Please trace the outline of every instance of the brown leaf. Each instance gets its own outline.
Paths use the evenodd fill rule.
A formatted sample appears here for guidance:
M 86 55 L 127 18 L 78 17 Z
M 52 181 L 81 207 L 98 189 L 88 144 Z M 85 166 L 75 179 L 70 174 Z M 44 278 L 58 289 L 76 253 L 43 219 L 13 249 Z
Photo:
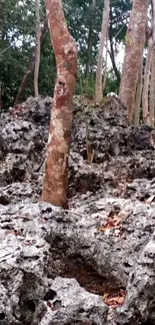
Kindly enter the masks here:
M 123 305 L 123 304 L 125 300 L 126 293 L 125 290 L 120 289 L 120 291 L 117 296 L 115 295 L 113 296 L 107 293 L 102 297 L 104 301 L 107 305 L 113 307 L 111 308 L 115 308 L 119 306 Z
M 122 222 L 122 217 L 117 215 L 112 216 L 114 217 L 109 217 L 107 222 L 105 226 L 99 227 L 98 230 L 104 232 L 109 232 L 113 229 L 117 229 L 115 228 L 119 229 L 120 228 L 121 220 Z
M 16 230 L 12 229 L 13 230 L 7 230 L 7 234 L 12 234 L 16 236 L 21 235 L 21 231 L 20 230 Z

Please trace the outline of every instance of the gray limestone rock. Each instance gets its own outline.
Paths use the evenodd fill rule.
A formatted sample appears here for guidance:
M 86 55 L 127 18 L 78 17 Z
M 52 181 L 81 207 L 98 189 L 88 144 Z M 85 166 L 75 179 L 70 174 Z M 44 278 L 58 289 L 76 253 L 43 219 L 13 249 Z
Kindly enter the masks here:
M 74 97 L 74 116 L 69 176 L 70 208 L 65 211 L 49 204 L 37 203 L 41 192 L 45 163 L 45 156 L 52 99 L 41 97 L 37 100 L 31 97 L 24 103 L 5 114 L 1 114 L 0 125 L 1 129 L 0 144 L 0 300 L 0 325 L 70 325 L 74 324 L 81 325 L 155 325 L 155 267 L 154 258 L 155 236 L 154 232 L 155 218 L 155 158 L 153 129 L 145 126 L 127 126 L 127 110 L 116 97 L 109 98 L 103 107 L 87 108 L 87 102 L 82 102 L 80 97 Z M 108 293 L 119 293 L 122 288 L 126 294 L 124 304 L 114 309 L 106 305 L 103 297 Z M 86 118 L 89 131 L 89 147 L 93 152 L 92 163 L 88 165 L 86 147 Z M 117 227 L 106 228 L 109 221 L 114 219 L 119 221 Z

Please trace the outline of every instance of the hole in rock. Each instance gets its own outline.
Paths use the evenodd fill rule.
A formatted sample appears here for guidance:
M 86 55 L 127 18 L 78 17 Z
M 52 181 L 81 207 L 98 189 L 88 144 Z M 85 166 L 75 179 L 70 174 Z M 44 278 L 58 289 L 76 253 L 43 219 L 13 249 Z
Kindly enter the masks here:
M 78 312 L 80 313 L 84 313 L 85 312 L 84 308 L 81 307 Z
M 53 300 L 56 296 L 56 292 L 53 290 L 49 289 L 45 296 L 44 297 L 44 301 Z
M 28 300 L 23 301 L 23 307 L 24 307 L 34 313 L 36 308 L 36 306 L 33 300 L 26 299 Z
M 142 202 L 143 202 L 149 198 L 150 196 L 150 195 L 146 193 L 146 194 L 141 197 L 140 200 Z
M 59 300 L 57 300 L 53 302 L 53 306 L 57 309 L 61 307 L 61 301 Z
M 0 196 L 0 204 L 5 205 L 3 206 L 9 205 L 10 202 L 9 201 L 6 197 L 2 196 Z
M 141 325 L 154 325 L 155 324 L 154 321 L 152 321 L 148 319 L 148 320 L 144 322 L 143 321 Z
M 124 262 L 123 265 L 127 268 L 133 267 L 127 262 Z
M 114 216 L 119 214 L 120 210 L 121 210 L 119 206 L 117 206 L 113 207 L 113 208 L 110 212 L 108 216 L 109 218 L 113 218 Z
M 67 253 L 67 248 L 63 254 L 62 248 L 61 251 L 60 256 L 58 256 L 58 251 L 56 252 L 51 250 L 53 258 L 54 261 L 59 261 L 59 263 L 56 262 L 56 264 L 52 264 L 52 271 L 54 270 L 55 275 L 58 276 L 70 278 L 74 278 L 79 282 L 80 286 L 84 287 L 86 290 L 92 293 L 103 296 L 106 293 L 112 294 L 120 291 L 120 289 L 123 289 L 117 281 L 114 276 L 109 275 L 103 276 L 99 275 L 95 269 L 91 266 L 87 264 L 86 264 L 84 260 L 80 254 L 76 254 L 71 256 L 66 257 Z M 49 274 L 51 274 L 50 267 L 48 270 Z
M 5 314 L 6 313 L 2 312 L 0 314 L 0 321 L 5 319 Z
M 90 126 L 94 127 L 95 125 L 95 123 L 91 118 L 90 122 Z

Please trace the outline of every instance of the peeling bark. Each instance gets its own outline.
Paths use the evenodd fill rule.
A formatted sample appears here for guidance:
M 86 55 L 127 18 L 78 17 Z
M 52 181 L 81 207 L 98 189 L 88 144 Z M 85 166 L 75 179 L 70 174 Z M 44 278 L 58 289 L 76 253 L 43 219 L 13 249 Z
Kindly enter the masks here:
M 45 0 L 46 8 L 51 39 L 56 59 L 57 69 L 57 76 L 55 85 L 52 111 L 49 132 L 46 167 L 41 200 L 45 201 L 57 206 L 61 206 L 64 208 L 68 208 L 68 201 L 67 197 L 68 193 L 68 158 L 71 140 L 72 116 L 72 100 L 75 88 L 77 69 L 77 49 L 75 41 L 69 33 L 67 27 L 63 11 L 61 0 Z
M 35 64 L 36 48 L 34 48 L 32 55 L 30 59 L 28 67 L 26 73 L 25 73 L 21 83 L 15 100 L 14 105 L 15 106 L 20 103 L 24 100 L 24 92 L 27 86 L 31 75 L 34 69 Z M 46 33 L 48 25 L 47 22 L 47 18 L 44 22 L 44 24 L 41 30 L 40 45 L 41 45 Z
M 108 30 L 109 16 L 110 4 L 110 0 L 104 0 L 104 6 L 102 22 L 101 35 L 99 49 L 97 65 L 96 77 L 95 92 L 95 101 L 96 103 L 100 103 L 102 101 L 103 97 L 103 93 L 102 76 L 103 56 L 103 51 L 106 40 L 106 37 L 108 33 L 107 30 Z
M 128 110 L 128 115 L 130 124 L 132 122 L 133 114 L 133 110 L 135 103 L 135 97 L 136 89 L 138 78 L 138 74 L 140 67 L 140 62 L 141 48 L 144 41 L 145 35 L 145 30 L 147 14 L 148 0 L 134 0 L 127 32 L 126 37 L 126 42 L 124 62 L 119 95 L 123 103 L 127 106 Z

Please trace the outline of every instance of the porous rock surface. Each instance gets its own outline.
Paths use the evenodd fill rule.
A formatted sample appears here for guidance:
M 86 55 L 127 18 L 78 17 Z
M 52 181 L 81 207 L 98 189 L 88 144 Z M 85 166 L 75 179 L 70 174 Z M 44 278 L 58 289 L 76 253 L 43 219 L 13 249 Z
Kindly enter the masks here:
M 37 100 L 30 98 L 21 105 L 1 115 L 0 124 L 1 128 L 0 147 L 0 285 L 0 324 L 36 325 L 71 324 L 84 325 L 91 324 L 102 325 L 151 325 L 155 324 L 155 176 L 154 130 L 145 126 L 128 126 L 126 113 L 126 109 L 117 98 L 109 98 L 103 107 L 92 107 L 86 103 L 81 102 L 79 98 L 74 98 L 74 115 L 71 154 L 70 155 L 70 207 L 67 211 L 49 204 L 37 202 L 40 196 L 44 170 L 46 146 L 52 98 L 41 98 Z M 107 305 L 104 298 L 107 293 L 113 295 L 121 290 L 126 293 L 124 303 L 115 309 Z M 105 229 L 109 219 L 119 219 L 118 226 Z M 87 149 L 92 153 L 91 164 L 87 162 Z M 86 135 L 86 123 L 89 129 Z

